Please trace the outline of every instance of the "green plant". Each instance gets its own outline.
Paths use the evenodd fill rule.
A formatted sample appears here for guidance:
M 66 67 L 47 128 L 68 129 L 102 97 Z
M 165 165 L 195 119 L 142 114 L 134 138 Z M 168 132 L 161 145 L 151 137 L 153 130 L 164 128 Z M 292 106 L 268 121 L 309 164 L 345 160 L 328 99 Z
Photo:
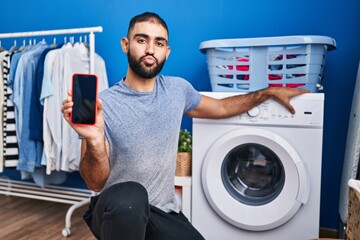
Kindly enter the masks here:
M 192 150 L 192 137 L 190 132 L 186 129 L 184 130 L 180 130 L 178 146 L 178 152 L 191 152 Z

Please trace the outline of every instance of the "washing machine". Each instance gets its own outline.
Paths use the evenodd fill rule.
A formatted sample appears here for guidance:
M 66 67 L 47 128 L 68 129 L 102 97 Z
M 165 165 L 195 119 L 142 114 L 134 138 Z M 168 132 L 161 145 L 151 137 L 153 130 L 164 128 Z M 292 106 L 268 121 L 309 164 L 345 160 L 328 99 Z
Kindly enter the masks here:
M 273 240 L 304 240 L 318 237 L 319 233 L 320 195 L 324 103 L 324 93 L 307 93 L 292 99 L 291 103 L 295 108 L 296 114 L 292 115 L 287 109 L 274 100 L 270 99 L 247 112 L 237 116 L 225 119 L 193 119 L 192 205 L 191 213 L 193 225 L 198 229 L 207 240 L 258 240 L 262 239 Z M 222 98 L 237 94 L 235 93 L 208 92 L 202 94 L 217 98 Z

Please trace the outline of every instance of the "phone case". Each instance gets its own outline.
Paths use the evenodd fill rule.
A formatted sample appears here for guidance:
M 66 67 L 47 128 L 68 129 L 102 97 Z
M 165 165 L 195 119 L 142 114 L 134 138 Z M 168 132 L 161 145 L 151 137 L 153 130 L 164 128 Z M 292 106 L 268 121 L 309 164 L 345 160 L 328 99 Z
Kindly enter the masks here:
M 96 124 L 96 119 L 98 100 L 97 102 L 98 94 L 98 79 L 97 75 L 93 74 L 79 73 L 74 73 L 72 77 L 72 98 L 74 103 L 73 107 L 73 111 L 70 115 L 70 122 L 75 125 L 82 125 L 87 126 Z M 86 108 L 89 108 L 91 111 L 91 117 L 89 114 Z M 82 95 L 92 96 L 88 98 L 86 97 L 82 97 Z M 91 79 L 95 81 L 95 83 L 91 82 L 90 83 Z M 94 101 L 90 101 L 86 102 L 85 101 L 90 99 Z M 83 105 L 88 102 L 87 106 Z M 81 95 L 80 97 L 77 95 Z

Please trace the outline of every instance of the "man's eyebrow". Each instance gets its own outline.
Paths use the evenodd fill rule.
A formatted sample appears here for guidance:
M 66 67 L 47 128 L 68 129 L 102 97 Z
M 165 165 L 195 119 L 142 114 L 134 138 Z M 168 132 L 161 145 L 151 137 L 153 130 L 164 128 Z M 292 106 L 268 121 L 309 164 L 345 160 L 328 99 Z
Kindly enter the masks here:
M 134 38 L 139 37 L 143 37 L 148 39 L 151 37 L 147 34 L 142 33 L 138 33 L 134 35 Z M 166 38 L 162 37 L 155 37 L 156 40 L 161 41 L 165 41 L 166 43 L 168 42 Z
M 134 35 L 134 38 L 139 37 L 150 38 L 149 35 L 141 33 L 138 33 Z
M 156 37 L 155 39 L 159 41 L 163 41 L 167 43 L 168 42 L 166 38 L 162 37 Z

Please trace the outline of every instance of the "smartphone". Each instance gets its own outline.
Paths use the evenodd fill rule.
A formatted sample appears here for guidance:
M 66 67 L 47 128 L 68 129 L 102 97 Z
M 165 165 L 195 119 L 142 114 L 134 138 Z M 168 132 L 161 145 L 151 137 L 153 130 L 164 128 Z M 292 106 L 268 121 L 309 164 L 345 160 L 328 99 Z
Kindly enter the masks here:
M 91 125 L 95 124 L 97 104 L 97 89 L 98 81 L 97 76 L 93 74 L 89 74 L 75 73 L 72 78 L 72 91 L 73 107 L 70 120 L 73 124 L 82 125 Z

